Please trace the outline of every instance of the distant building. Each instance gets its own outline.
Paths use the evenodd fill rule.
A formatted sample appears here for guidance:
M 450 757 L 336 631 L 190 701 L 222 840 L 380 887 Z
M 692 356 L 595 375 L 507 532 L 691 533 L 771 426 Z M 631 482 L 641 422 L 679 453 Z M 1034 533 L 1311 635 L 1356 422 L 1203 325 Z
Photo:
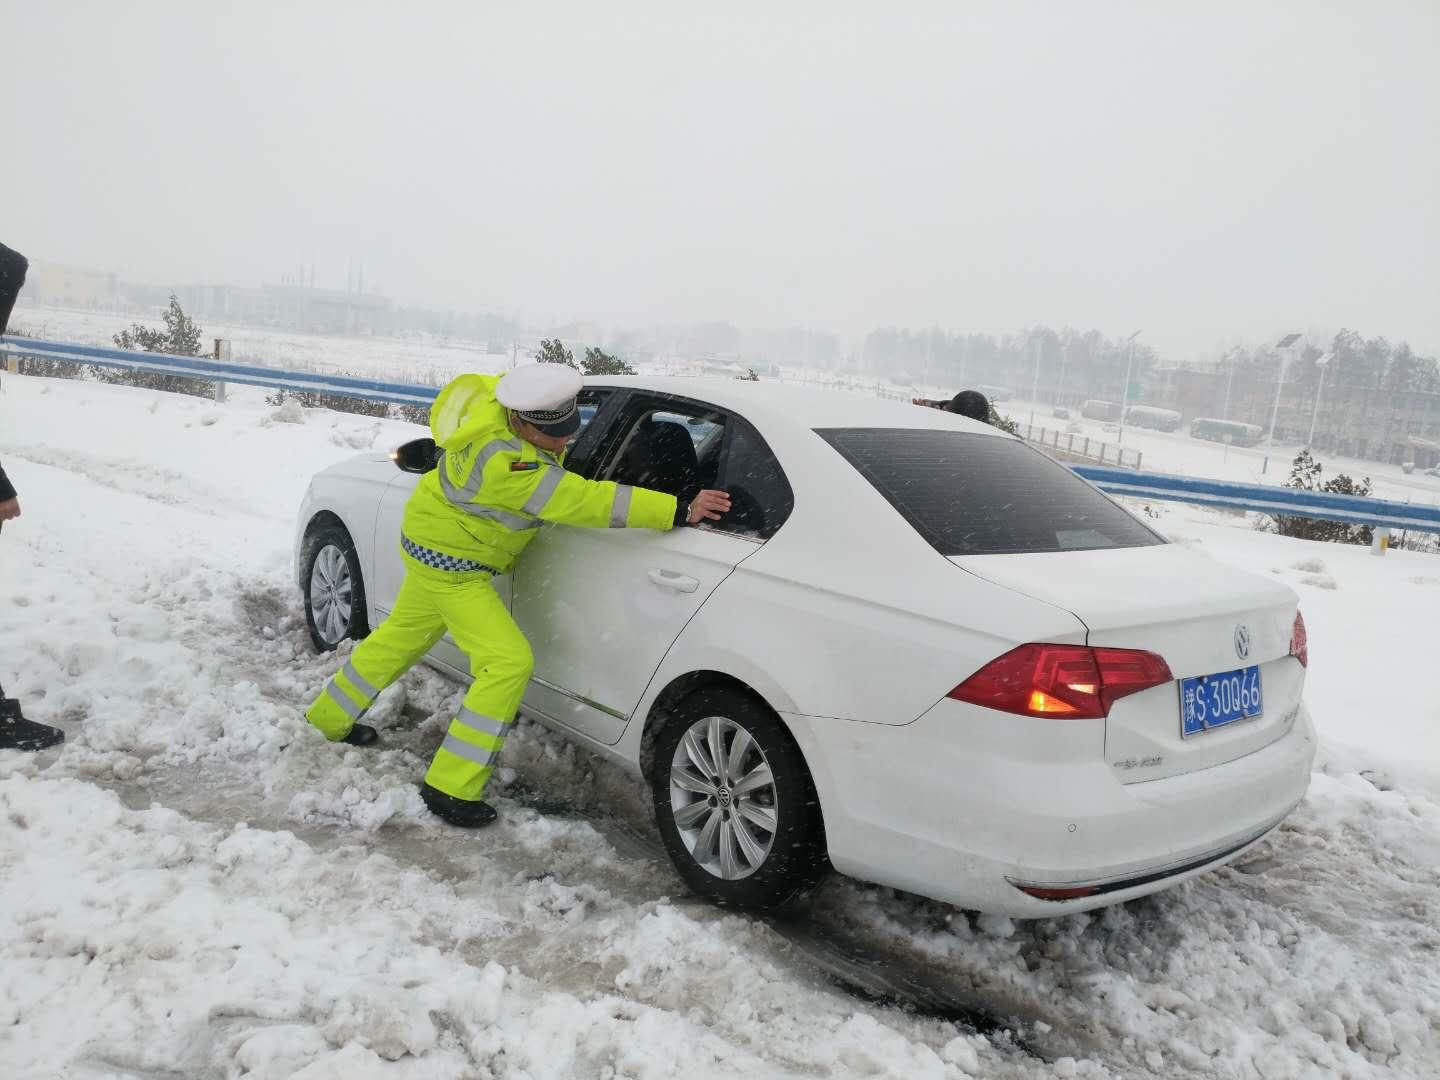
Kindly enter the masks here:
M 256 289 L 227 285 L 199 285 L 182 290 L 182 303 L 190 316 L 214 321 L 242 323 L 312 333 L 350 335 L 389 332 L 394 305 L 389 298 L 377 295 L 292 285 L 267 285 Z
M 119 278 L 117 274 L 80 268 L 36 260 L 31 260 L 23 294 L 28 301 L 49 306 L 114 311 L 119 310 L 120 300 Z

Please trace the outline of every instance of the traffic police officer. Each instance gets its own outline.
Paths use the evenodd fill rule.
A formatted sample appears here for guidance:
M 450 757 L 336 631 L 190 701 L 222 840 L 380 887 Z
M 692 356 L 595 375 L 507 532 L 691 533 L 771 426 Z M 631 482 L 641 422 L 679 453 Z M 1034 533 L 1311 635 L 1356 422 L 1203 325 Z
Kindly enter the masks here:
M 687 502 L 669 494 L 609 481 L 588 480 L 563 468 L 563 452 L 581 425 L 576 399 L 582 384 L 579 374 L 564 364 L 535 364 L 499 376 L 466 374 L 444 386 L 431 408 L 430 423 L 439 452 L 436 468 L 424 474 L 406 505 L 400 542 L 406 573 L 391 614 L 362 642 L 308 710 L 307 717 L 330 740 L 364 746 L 377 740 L 375 729 L 358 721 L 379 693 L 427 653 L 446 631 L 469 658 L 473 680 L 424 779 L 420 793 L 430 811 L 453 825 L 474 828 L 495 820 L 495 810 L 481 799 L 534 667 L 531 649 L 490 580 L 508 571 L 544 522 L 591 527 L 668 529 L 683 524 L 718 519 L 730 506 L 725 492 L 700 490 Z

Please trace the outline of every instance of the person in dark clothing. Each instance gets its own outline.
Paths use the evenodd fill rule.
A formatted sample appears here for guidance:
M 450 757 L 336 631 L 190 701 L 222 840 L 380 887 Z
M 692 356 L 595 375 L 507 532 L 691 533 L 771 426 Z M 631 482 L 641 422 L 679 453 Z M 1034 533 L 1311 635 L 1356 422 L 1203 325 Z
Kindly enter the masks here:
M 19 292 L 24 283 L 29 264 L 27 259 L 18 252 L 0 242 L 0 335 L 4 334 L 8 325 L 8 321 Z
M 964 390 L 957 393 L 949 403 L 947 407 L 947 411 L 989 424 L 991 410 L 989 402 L 985 395 L 975 390 Z
M 0 525 L 20 516 L 20 510 L 17 492 L 6 475 L 2 466 L 0 466 Z
M 0 689 L 0 750 L 13 749 L 30 751 L 44 749 L 64 741 L 64 733 L 56 728 L 34 722 L 24 718 L 18 700 L 3 697 L 3 689 Z M 20 517 L 20 507 L 16 491 L 0 465 L 0 523 Z
M 5 698 L 0 688 L 0 749 L 40 750 L 64 741 L 64 733 L 56 728 L 29 721 L 23 717 L 18 700 Z M 10 315 L 28 269 L 28 261 L 17 252 L 0 243 L 0 336 L 5 333 Z M 17 493 L 0 465 L 0 524 L 19 517 L 21 512 Z
M 973 390 L 963 390 L 954 395 L 953 399 L 929 399 L 917 397 L 911 400 L 914 404 L 949 412 L 985 423 L 990 423 L 992 414 L 990 403 L 983 393 Z

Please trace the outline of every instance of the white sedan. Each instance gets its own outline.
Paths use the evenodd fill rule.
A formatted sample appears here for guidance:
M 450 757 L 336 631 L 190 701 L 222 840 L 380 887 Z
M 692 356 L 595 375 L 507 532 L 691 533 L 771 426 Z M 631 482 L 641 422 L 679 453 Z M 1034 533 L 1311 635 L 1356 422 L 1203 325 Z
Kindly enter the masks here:
M 695 891 L 725 903 L 766 908 L 800 895 L 829 869 L 979 910 L 1033 918 L 1086 910 L 1150 893 L 1230 861 L 1278 825 L 1305 795 L 1317 742 L 1302 697 L 1308 656 L 1296 595 L 1280 583 L 1227 568 L 1164 537 L 1069 470 L 1005 433 L 941 411 L 833 392 L 723 379 L 589 379 L 580 399 L 587 422 L 566 463 L 575 472 L 678 493 L 706 486 L 730 491 L 734 510 L 720 523 L 665 532 L 545 527 L 509 575 L 494 581 L 535 650 L 535 672 L 521 710 L 648 779 L 660 834 L 681 875 Z M 313 636 L 321 649 L 364 634 L 387 614 L 401 583 L 400 520 L 417 477 L 384 454 L 365 454 L 316 475 L 298 516 L 297 571 Z M 447 638 L 428 657 L 439 670 L 467 679 L 466 659 Z M 428 443 L 411 443 L 398 458 L 415 469 L 429 466 Z

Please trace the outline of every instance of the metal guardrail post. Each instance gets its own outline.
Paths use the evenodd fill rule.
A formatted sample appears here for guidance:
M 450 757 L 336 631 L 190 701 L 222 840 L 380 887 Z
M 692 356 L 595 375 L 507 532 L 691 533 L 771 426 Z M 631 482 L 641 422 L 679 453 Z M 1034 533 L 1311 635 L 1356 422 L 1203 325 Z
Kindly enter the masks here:
M 222 362 L 229 362 L 231 358 L 231 344 L 227 339 L 214 338 L 214 360 Z M 214 391 L 214 400 L 218 403 L 223 403 L 227 400 L 226 393 L 226 383 L 222 380 L 216 380 L 213 385 Z

